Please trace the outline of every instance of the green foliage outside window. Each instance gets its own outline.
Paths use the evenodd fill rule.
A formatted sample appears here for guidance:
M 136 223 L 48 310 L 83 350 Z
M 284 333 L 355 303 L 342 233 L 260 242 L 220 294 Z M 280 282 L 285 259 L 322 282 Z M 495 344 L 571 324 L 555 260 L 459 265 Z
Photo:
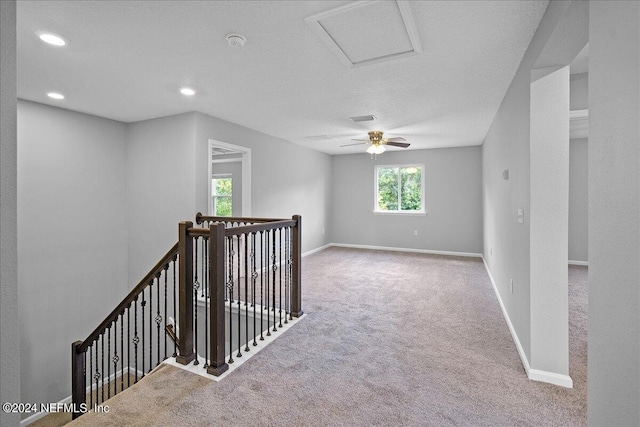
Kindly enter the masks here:
M 410 166 L 408 167 L 380 167 L 376 170 L 378 174 L 377 205 L 379 211 L 418 211 L 422 210 L 422 179 L 421 175 L 422 171 L 421 167 Z
M 217 179 L 213 179 L 213 196 L 214 216 L 232 216 L 232 178 L 219 178 Z

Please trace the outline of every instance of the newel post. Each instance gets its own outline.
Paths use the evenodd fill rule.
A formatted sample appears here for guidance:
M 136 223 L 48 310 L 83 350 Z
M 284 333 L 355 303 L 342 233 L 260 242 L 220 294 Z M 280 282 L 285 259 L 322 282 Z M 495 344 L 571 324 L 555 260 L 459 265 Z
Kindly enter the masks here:
M 209 230 L 209 237 L 210 253 L 209 260 L 210 316 L 209 340 L 211 357 L 207 371 L 210 374 L 218 376 L 228 370 L 228 365 L 225 360 L 225 286 L 225 224 L 220 222 L 215 222 L 210 225 Z
M 82 341 L 76 341 L 71 345 L 72 359 L 71 379 L 72 389 L 72 402 L 73 406 L 72 419 L 75 419 L 84 413 L 82 410 L 82 405 L 86 403 L 86 394 L 85 385 L 86 381 L 85 374 L 86 370 L 85 361 L 85 352 L 78 350 L 82 343 Z
M 177 362 L 186 365 L 195 359 L 193 329 L 193 237 L 189 235 L 189 230 L 194 224 L 189 221 L 183 221 L 179 223 L 179 252 L 178 256 L 179 260 L 179 311 L 178 315 L 179 319 L 177 332 L 179 345 L 179 354 L 176 359 Z
M 302 261 L 301 258 L 302 240 L 301 242 L 301 215 L 295 215 L 291 218 L 296 221 L 296 225 L 293 227 L 292 240 L 292 266 L 291 313 L 292 317 L 299 317 L 303 314 L 301 302 L 301 265 Z

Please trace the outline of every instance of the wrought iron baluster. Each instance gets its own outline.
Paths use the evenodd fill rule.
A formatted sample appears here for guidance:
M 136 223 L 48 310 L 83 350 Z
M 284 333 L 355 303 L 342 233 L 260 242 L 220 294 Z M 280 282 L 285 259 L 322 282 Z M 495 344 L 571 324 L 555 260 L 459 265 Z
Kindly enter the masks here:
M 273 311 L 273 332 L 277 332 L 276 321 L 276 274 L 277 270 L 276 257 L 276 228 L 271 230 L 273 236 L 272 243 L 272 254 L 271 256 L 273 273 L 272 282 L 272 306 L 271 310 Z
M 128 365 L 127 374 L 127 389 L 130 385 L 130 371 L 131 367 L 130 348 L 131 347 L 130 342 L 130 308 L 131 304 L 129 303 L 126 308 L 127 318 L 127 341 L 126 339 L 127 345 L 127 367 Z M 124 359 L 124 353 L 123 355 L 123 361 Z
M 202 264 L 202 279 L 203 285 L 201 291 L 201 298 L 204 298 L 205 294 L 204 286 L 205 278 L 205 271 L 206 265 L 205 260 L 206 242 L 207 238 L 203 236 L 202 241 L 202 255 L 203 259 Z
M 252 296 L 253 318 L 253 338 L 254 336 L 253 346 L 257 346 L 256 335 L 257 337 L 256 318 L 256 310 L 255 291 L 257 275 L 256 266 L 256 232 L 251 233 L 252 243 L 251 257 L 252 279 Z
M 234 255 L 233 244 L 233 237 L 228 235 L 227 239 L 229 248 L 230 248 L 228 257 L 229 269 L 227 287 L 229 295 L 229 340 L 230 346 L 229 352 L 230 354 L 228 362 L 230 364 L 234 363 L 233 354 L 232 344 L 233 332 L 233 318 L 232 320 L 233 312 L 233 259 Z
M 124 310 L 122 310 L 120 314 L 120 354 L 119 358 L 120 364 L 121 369 L 120 370 L 121 375 L 120 379 L 121 385 L 121 391 L 125 390 L 124 389 L 124 345 Z M 116 383 L 116 391 L 117 389 L 117 381 Z
M 271 234 L 272 230 L 267 230 L 266 235 L 266 245 L 265 250 L 266 254 L 265 261 L 266 281 L 265 288 L 265 296 L 267 320 L 266 331 L 267 329 L 267 336 L 271 336 L 270 321 L 270 315 L 269 311 L 270 305 L 270 294 L 271 276 L 270 253 L 270 246 Z
M 202 275 L 203 279 L 202 295 L 204 299 L 205 327 L 205 363 L 203 368 L 207 369 L 209 365 L 209 345 L 208 341 L 209 337 L 209 322 L 208 318 L 209 310 L 209 288 L 210 284 L 209 277 L 209 263 L 208 238 L 203 236 L 203 271 Z
M 157 283 L 156 290 L 157 303 L 156 308 L 157 308 L 156 313 L 155 321 L 157 325 L 157 353 L 156 362 L 157 360 L 156 366 L 160 364 L 160 356 L 161 352 L 160 341 L 160 326 L 163 320 L 160 310 L 160 279 L 161 271 L 156 276 Z M 166 333 L 165 335 L 165 346 L 166 344 Z
M 282 256 L 283 242 L 282 237 L 283 229 L 279 227 L 278 231 L 279 239 L 279 248 L 278 252 L 279 256 L 279 267 L 280 265 L 279 272 L 279 307 L 278 312 L 279 316 L 279 327 L 281 328 L 283 327 L 282 322 L 282 273 L 283 267 Z
M 142 358 L 142 374 L 140 378 L 144 378 L 145 374 L 146 374 L 145 369 L 145 358 L 144 354 L 145 346 L 145 311 L 146 301 L 145 299 L 144 288 L 141 293 L 142 297 L 141 306 L 141 314 L 142 326 L 141 324 L 142 340 L 141 352 Z
M 174 255 L 172 262 L 173 264 L 173 303 L 174 325 L 174 332 L 177 337 L 177 310 L 176 306 L 177 302 L 176 293 L 176 267 L 177 255 Z M 174 340 L 174 352 L 172 357 L 177 358 L 177 340 Z
M 114 356 L 112 359 L 114 366 L 114 377 L 113 381 L 114 385 L 114 397 L 117 393 L 117 363 L 120 359 L 117 351 L 118 333 L 118 319 L 117 316 L 114 322 Z
M 149 283 L 149 311 L 148 309 L 149 317 L 149 373 L 153 368 L 152 359 L 153 345 L 153 283 L 153 278 Z M 144 331 L 143 334 L 144 337 Z
M 227 260 L 227 271 L 231 272 L 231 256 L 232 248 L 230 245 L 230 238 L 226 238 L 225 240 L 225 244 L 227 248 L 226 252 Z M 229 301 L 229 295 L 228 286 L 225 286 L 225 302 Z
M 289 252 L 290 248 L 289 245 L 290 231 L 290 227 L 285 227 L 285 262 L 286 266 L 285 273 L 285 323 L 286 325 L 288 323 L 289 303 L 289 278 L 290 280 L 289 271 L 290 265 Z
M 138 299 L 137 295 L 134 299 L 134 337 L 132 341 L 134 345 L 134 356 L 135 360 L 134 373 L 134 385 L 138 380 L 138 344 L 140 340 L 138 334 L 138 317 L 137 315 Z
M 198 355 L 198 327 L 197 310 L 198 306 L 197 302 L 198 298 L 198 291 L 200 287 L 200 283 L 198 279 L 198 242 L 200 237 L 196 236 L 194 239 L 194 261 L 193 266 L 195 275 L 194 276 L 193 290 L 194 294 L 194 302 L 193 300 L 194 308 L 194 324 L 194 337 L 195 357 L 193 362 L 194 366 L 199 364 Z
M 106 376 L 107 384 L 107 393 L 109 399 L 111 395 L 110 391 L 111 387 L 110 388 L 111 377 L 110 373 L 111 345 L 111 323 L 108 327 L 108 339 L 107 346 L 108 350 L 107 361 L 107 378 Z
M 89 358 L 90 368 L 89 370 L 90 374 L 93 374 L 93 341 L 89 346 L 90 356 Z M 90 408 L 93 408 L 94 404 L 93 403 L 93 383 L 92 379 L 93 375 L 90 375 L 89 379 L 90 385 Z M 97 383 L 96 385 L 96 391 L 97 389 Z
M 261 331 L 260 336 L 260 340 L 263 341 L 264 339 L 263 333 L 263 329 L 264 321 L 263 323 L 264 309 L 263 293 L 264 285 L 264 277 L 265 271 L 263 267 L 264 253 L 264 233 L 261 229 L 260 234 L 260 263 L 261 267 L 260 282 L 260 327 Z
M 248 346 L 249 341 L 248 316 L 249 303 L 248 299 L 249 291 L 248 293 L 249 283 L 249 276 L 248 271 L 249 261 L 248 257 L 249 253 L 249 243 L 248 236 L 245 232 L 243 235 L 245 246 L 244 260 L 245 264 L 244 273 L 245 271 L 245 339 L 246 343 L 244 351 L 246 352 L 250 351 L 249 344 Z
M 164 267 L 164 332 L 165 330 L 164 337 L 164 360 L 168 359 L 167 350 L 167 320 L 168 316 L 167 299 L 167 289 L 169 265 L 167 262 Z
M 238 322 L 238 334 L 237 332 L 238 340 L 238 351 L 236 355 L 237 359 L 238 358 L 242 357 L 241 348 L 241 285 L 240 281 L 241 275 L 241 262 L 240 235 L 237 235 L 237 246 L 238 250 L 237 255 L 237 282 L 238 296 L 237 298 L 238 314 L 237 318 Z
M 105 401 L 104 394 L 104 329 L 101 333 L 101 394 L 102 398 L 100 402 L 101 403 Z

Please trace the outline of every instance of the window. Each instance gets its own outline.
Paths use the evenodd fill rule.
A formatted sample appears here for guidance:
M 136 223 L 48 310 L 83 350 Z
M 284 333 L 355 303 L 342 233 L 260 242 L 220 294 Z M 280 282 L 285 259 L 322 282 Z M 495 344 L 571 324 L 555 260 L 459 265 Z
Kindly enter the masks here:
M 424 202 L 424 198 L 423 165 L 388 166 L 377 166 L 376 169 L 375 183 L 376 197 L 374 212 L 383 213 L 425 213 Z
M 232 191 L 233 187 L 231 175 L 220 175 L 212 177 L 212 196 L 213 216 L 232 216 Z

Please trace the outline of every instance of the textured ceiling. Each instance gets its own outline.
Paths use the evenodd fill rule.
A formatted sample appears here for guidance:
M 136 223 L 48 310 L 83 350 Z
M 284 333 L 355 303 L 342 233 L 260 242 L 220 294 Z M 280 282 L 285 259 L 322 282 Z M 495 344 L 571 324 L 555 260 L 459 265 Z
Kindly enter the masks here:
M 381 128 L 387 136 L 405 136 L 413 149 L 481 144 L 548 3 L 544 1 L 413 1 L 408 3 L 423 51 L 413 56 L 347 69 L 305 22 L 305 18 L 351 3 L 334 1 L 142 1 L 18 1 L 18 97 L 126 122 L 131 122 L 195 110 L 335 155 L 364 151 L 361 146 L 339 148 L 353 137 L 365 137 L 368 130 Z M 344 40 L 343 45 L 356 60 L 394 48 L 380 41 L 359 46 L 363 30 L 361 22 L 350 25 L 346 15 L 333 21 L 331 30 Z M 59 49 L 41 43 L 34 33 L 43 30 L 60 34 L 70 42 Z M 231 32 L 243 33 L 248 40 L 243 48 L 230 48 L 224 36 Z M 198 93 L 189 99 L 176 90 L 182 85 L 194 86 Z M 373 114 L 377 121 L 354 124 L 348 117 Z M 62 91 L 67 99 L 57 102 L 45 97 L 48 91 Z M 396 31 L 379 22 L 379 15 L 370 17 L 381 30 Z M 407 42 L 404 34 L 397 33 L 396 45 Z

